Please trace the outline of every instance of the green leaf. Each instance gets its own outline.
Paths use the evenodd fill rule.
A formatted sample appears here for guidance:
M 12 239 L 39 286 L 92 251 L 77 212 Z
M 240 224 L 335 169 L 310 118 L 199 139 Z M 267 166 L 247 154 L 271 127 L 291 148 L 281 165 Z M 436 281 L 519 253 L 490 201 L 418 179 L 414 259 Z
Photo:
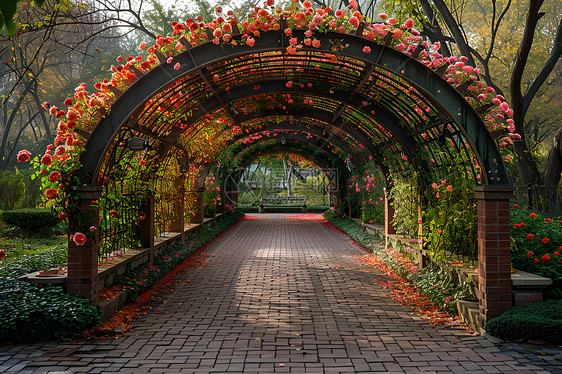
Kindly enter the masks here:
M 16 31 L 16 25 L 13 20 L 13 17 L 16 11 L 19 0 L 5 0 L 0 3 L 0 9 L 2 16 L 2 24 L 5 24 L 10 36 L 12 36 Z

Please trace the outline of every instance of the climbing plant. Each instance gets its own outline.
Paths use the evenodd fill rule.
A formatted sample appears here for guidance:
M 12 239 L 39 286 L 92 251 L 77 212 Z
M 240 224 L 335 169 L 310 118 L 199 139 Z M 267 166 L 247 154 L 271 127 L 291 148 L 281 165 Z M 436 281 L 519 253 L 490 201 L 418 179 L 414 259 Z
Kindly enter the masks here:
M 327 33 L 354 34 L 368 41 L 387 46 L 413 57 L 432 69 L 444 67 L 443 78 L 454 87 L 461 85 L 465 88 L 467 102 L 475 107 L 487 109 L 483 117 L 484 123 L 495 136 L 507 159 L 511 158 L 509 147 L 513 139 L 517 139 L 511 117 L 513 113 L 503 97 L 478 79 L 479 69 L 466 65 L 466 58 L 447 57 L 441 56 L 439 43 L 431 44 L 421 36 L 411 18 L 400 24 L 383 13 L 375 21 L 358 13 L 356 1 L 352 0 L 348 8 L 334 11 L 330 8 L 314 9 L 309 1 L 289 3 L 286 8 L 276 7 L 273 0 L 267 0 L 264 7 L 257 7 L 244 20 L 238 19 L 230 12 L 223 13 L 221 6 L 215 9 L 217 17 L 207 24 L 193 19 L 172 23 L 173 32 L 167 36 L 159 36 L 153 46 L 141 42 L 138 56 L 118 57 L 118 64 L 111 67 L 111 77 L 95 84 L 92 90 L 81 83 L 65 101 L 62 109 L 45 103 L 45 109 L 59 121 L 57 135 L 43 156 L 36 158 L 37 174 L 45 181 L 45 195 L 61 212 L 61 217 L 68 215 L 79 219 L 74 226 L 73 238 L 80 238 L 78 245 L 84 244 L 82 238 L 91 230 L 96 231 L 100 226 L 91 225 L 91 218 L 80 220 L 77 204 L 79 182 L 76 177 L 86 140 L 123 91 L 132 86 L 139 78 L 160 64 L 168 64 L 176 70 L 183 68 L 178 55 L 195 46 L 211 42 L 218 48 L 252 48 L 258 39 L 270 30 L 282 31 L 289 41 L 283 53 L 272 57 L 272 66 L 287 58 L 298 55 L 304 49 L 318 50 L 322 45 L 320 35 Z M 157 137 L 166 137 L 172 128 L 183 132 L 176 143 L 193 168 L 186 178 L 193 185 L 203 164 L 212 163 L 232 143 L 238 141 L 244 144 L 259 141 L 265 134 L 250 134 L 250 130 L 258 129 L 265 124 L 259 121 L 240 124 L 234 120 L 232 113 L 253 114 L 257 115 L 263 111 L 270 113 L 289 107 L 297 114 L 318 108 L 335 111 L 337 107 L 335 103 L 322 102 L 318 95 L 305 93 L 281 94 L 262 94 L 233 103 L 230 108 L 224 106 L 210 112 L 191 122 L 185 120 L 197 110 L 198 101 L 204 96 L 198 83 L 190 84 L 199 75 L 195 71 L 176 80 L 165 94 L 159 93 L 145 103 L 143 111 L 137 120 L 138 130 L 129 130 L 133 136 L 148 138 L 144 133 L 153 134 Z M 158 168 L 161 161 L 156 152 L 125 156 L 123 136 L 108 147 L 108 155 L 102 168 L 109 172 L 100 174 L 98 184 L 103 185 L 118 177 L 112 171 L 120 169 L 115 165 L 128 165 L 123 171 L 128 175 L 136 170 L 143 170 L 136 174 L 154 176 L 168 174 L 160 168 L 159 175 L 152 168 Z M 380 87 L 407 97 L 411 95 L 410 106 L 420 119 L 426 122 L 432 109 L 423 103 L 416 101 L 417 90 L 399 76 L 396 80 L 401 86 L 392 84 L 393 73 L 387 71 L 379 83 Z M 344 70 L 356 75 L 353 69 L 347 69 L 353 62 L 340 56 L 348 46 L 336 38 L 331 39 L 330 53 L 319 54 L 316 69 L 332 68 L 333 74 Z M 254 74 L 246 74 L 233 80 L 239 58 L 229 61 L 220 72 L 208 77 L 211 82 L 227 92 L 236 85 L 253 84 L 256 91 L 261 87 L 253 82 Z M 344 111 L 342 116 L 345 120 L 362 125 L 366 133 L 374 137 L 384 129 L 369 119 L 366 113 Z M 296 74 L 286 81 L 286 88 L 310 86 L 312 82 L 302 82 Z M 337 92 L 339 81 L 331 77 L 324 88 L 331 93 Z M 365 153 L 350 135 L 341 137 L 352 149 Z M 23 162 L 31 160 L 30 153 L 24 150 L 18 154 L 18 160 Z M 361 50 L 367 58 L 372 53 L 372 49 L 367 45 Z M 274 121 L 281 122 L 290 119 L 278 114 Z M 398 112 L 407 122 L 406 108 Z M 138 157 L 139 161 L 135 163 L 125 157 Z M 167 188 L 162 183 L 159 194 L 163 194 Z

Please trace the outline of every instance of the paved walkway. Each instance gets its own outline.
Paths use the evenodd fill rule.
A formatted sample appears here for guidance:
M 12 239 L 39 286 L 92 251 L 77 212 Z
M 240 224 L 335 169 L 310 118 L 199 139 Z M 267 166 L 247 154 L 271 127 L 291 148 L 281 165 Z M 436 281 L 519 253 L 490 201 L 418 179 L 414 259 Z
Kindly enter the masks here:
M 350 242 L 349 238 L 316 221 L 297 220 L 281 214 L 266 214 L 257 219 L 244 220 L 205 251 L 213 255 L 206 264 L 180 276 L 182 282 L 122 337 L 108 341 L 92 341 L 73 343 L 0 347 L 0 372 L 41 373 L 81 372 L 94 373 L 118 372 L 129 373 L 192 373 L 221 372 L 266 373 L 270 372 L 321 373 L 383 372 L 388 373 L 548 373 L 545 369 L 524 363 L 525 356 L 511 357 L 501 352 L 492 341 L 482 337 L 473 337 L 461 330 L 437 328 L 411 316 L 408 308 L 396 304 L 376 282 L 385 278 L 378 273 L 360 271 L 369 269 L 352 257 L 364 252 Z

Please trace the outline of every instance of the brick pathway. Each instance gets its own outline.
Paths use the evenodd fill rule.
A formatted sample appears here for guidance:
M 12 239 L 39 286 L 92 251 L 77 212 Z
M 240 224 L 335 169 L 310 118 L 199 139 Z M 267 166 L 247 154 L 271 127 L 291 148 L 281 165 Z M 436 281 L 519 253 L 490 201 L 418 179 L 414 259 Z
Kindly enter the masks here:
M 91 341 L 75 343 L 50 343 L 45 345 L 0 347 L 0 372 L 41 373 L 81 372 L 174 373 L 238 372 L 347 373 L 359 372 L 412 373 L 548 373 L 544 368 L 522 363 L 524 357 L 512 357 L 502 353 L 491 340 L 481 337 L 472 337 L 460 330 L 437 328 L 411 316 L 408 308 L 396 304 L 375 281 L 385 277 L 376 272 L 362 272 L 368 269 L 351 256 L 364 253 L 346 237 L 317 222 L 291 219 L 281 214 L 264 214 L 264 219 L 244 220 L 205 251 L 212 256 L 206 265 L 191 270 L 181 276 L 182 282 L 145 316 L 136 322 L 134 328 L 121 337 L 110 341 Z

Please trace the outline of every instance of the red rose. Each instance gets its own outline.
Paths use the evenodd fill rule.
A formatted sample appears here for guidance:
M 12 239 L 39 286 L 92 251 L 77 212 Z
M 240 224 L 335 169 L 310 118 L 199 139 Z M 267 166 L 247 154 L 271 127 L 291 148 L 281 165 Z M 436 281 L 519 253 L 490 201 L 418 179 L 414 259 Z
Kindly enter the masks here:
M 537 214 L 535 213 L 530 213 L 529 216 L 531 218 L 533 218 L 537 216 Z
M 532 251 L 528 251 L 530 252 L 527 252 L 527 255 L 528 257 L 532 257 L 534 253 Z
M 55 149 L 55 154 L 57 155 L 61 155 L 65 153 L 66 152 L 66 148 L 64 146 L 60 146 Z
M 55 199 L 58 195 L 59 191 L 51 188 L 47 189 L 45 194 L 46 194 L 47 199 L 50 200 Z
M 541 240 L 543 244 L 548 244 L 550 241 L 550 239 L 545 237 L 546 238 L 544 238 Z
M 58 181 L 61 177 L 61 173 L 58 171 L 54 171 L 49 175 L 48 179 L 49 181 L 54 183 Z
M 546 262 L 550 261 L 551 258 L 546 254 L 542 256 L 542 262 Z
M 20 162 L 28 162 L 30 159 L 30 155 L 32 154 L 28 151 L 26 150 L 22 150 L 18 152 L 17 157 L 17 161 Z
M 514 208 L 519 208 L 519 205 L 518 204 L 514 204 L 513 207 Z
M 87 239 L 85 235 L 79 232 L 78 232 L 74 234 L 72 239 L 76 245 L 81 246 L 83 246 L 85 243 Z
M 528 234 L 527 237 L 527 239 L 533 239 L 534 237 L 534 235 L 532 234 Z
M 41 160 L 41 163 L 48 166 L 52 164 L 52 156 L 49 154 L 47 154 L 43 156 Z

